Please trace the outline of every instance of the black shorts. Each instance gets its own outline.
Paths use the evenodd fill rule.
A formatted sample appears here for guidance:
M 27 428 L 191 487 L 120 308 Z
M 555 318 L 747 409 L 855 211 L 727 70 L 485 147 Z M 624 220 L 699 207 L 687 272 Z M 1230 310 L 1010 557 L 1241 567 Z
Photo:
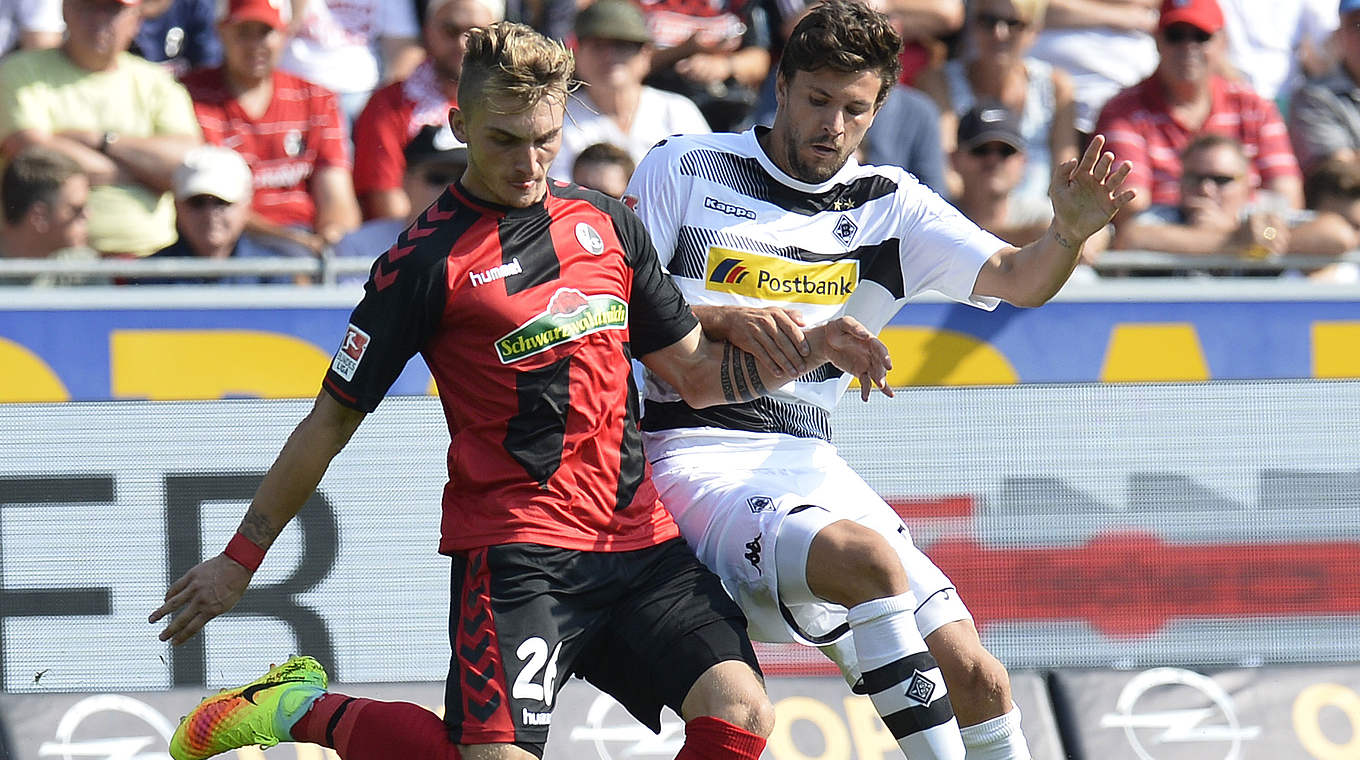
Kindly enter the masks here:
M 450 627 L 452 654 L 445 700 L 445 721 L 456 744 L 513 743 L 542 758 L 554 699 L 568 674 L 582 677 L 617 700 L 640 721 L 658 733 L 662 706 L 677 710 L 693 685 L 712 665 L 731 660 L 744 661 L 759 673 L 755 655 L 746 633 L 746 619 L 714 574 L 702 565 L 683 541 L 678 538 L 655 547 L 629 552 L 586 552 L 528 544 L 508 544 L 453 554 Z

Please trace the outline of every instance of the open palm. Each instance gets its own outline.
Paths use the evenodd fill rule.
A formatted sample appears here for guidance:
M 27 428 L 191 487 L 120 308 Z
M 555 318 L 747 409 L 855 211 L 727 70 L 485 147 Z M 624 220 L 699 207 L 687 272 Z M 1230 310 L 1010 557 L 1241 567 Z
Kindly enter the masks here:
M 1135 190 L 1121 187 L 1132 169 L 1132 164 L 1126 160 L 1114 168 L 1114 154 L 1104 151 L 1105 140 L 1103 135 L 1095 135 L 1080 159 L 1072 159 L 1062 163 L 1055 171 L 1050 192 L 1056 227 L 1082 241 L 1108 224 L 1115 214 L 1135 197 Z

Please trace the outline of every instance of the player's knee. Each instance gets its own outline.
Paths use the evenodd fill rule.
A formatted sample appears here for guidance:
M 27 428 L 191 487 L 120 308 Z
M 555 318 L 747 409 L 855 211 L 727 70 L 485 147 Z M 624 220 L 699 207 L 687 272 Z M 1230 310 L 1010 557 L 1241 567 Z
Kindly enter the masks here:
M 937 659 L 953 700 L 979 706 L 995 704 L 1003 705 L 1010 701 L 1010 683 L 1006 668 L 990 653 L 979 645 L 975 648 L 952 651 Z
M 775 711 L 760 679 L 745 662 L 727 661 L 714 666 L 699 679 L 684 700 L 681 712 L 686 721 L 704 715 L 718 718 L 762 737 L 768 737 L 774 727 Z
M 821 598 L 849 607 L 874 599 L 906 593 L 909 589 L 907 576 L 900 556 L 887 539 L 874 530 L 844 519 L 828 526 L 813 540 L 808 559 L 809 587 Z

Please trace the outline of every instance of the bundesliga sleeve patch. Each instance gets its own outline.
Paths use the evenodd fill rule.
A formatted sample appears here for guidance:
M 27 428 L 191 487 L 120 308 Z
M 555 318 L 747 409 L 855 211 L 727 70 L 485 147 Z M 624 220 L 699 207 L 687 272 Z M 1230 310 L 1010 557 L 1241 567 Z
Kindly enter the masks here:
M 370 336 L 365 332 L 351 323 L 347 328 L 346 336 L 334 357 L 331 368 L 334 372 L 347 381 L 352 381 L 355 373 L 365 353 L 370 341 Z

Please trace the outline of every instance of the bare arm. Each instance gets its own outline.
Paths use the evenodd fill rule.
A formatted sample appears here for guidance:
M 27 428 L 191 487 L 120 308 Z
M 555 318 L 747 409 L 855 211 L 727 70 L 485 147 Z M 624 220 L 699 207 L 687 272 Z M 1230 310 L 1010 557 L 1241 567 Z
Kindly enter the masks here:
M 364 194 L 360 200 L 365 219 L 395 218 L 404 219 L 411 213 L 410 201 L 404 190 L 397 188 L 390 188 L 370 191 Z
M 1157 23 L 1159 3 L 1154 0 L 1051 0 L 1044 17 L 1045 26 L 1049 28 L 1098 28 L 1105 27 L 1125 31 L 1154 32 Z
M 74 160 L 93 185 L 105 185 L 118 183 L 123 177 L 118 166 L 112 159 L 78 141 L 66 137 L 33 130 L 21 130 L 6 138 L 3 145 L 3 152 L 8 160 L 29 147 L 39 146 L 59 152 Z
M 61 44 L 63 37 L 62 32 L 30 31 L 25 31 L 20 34 L 19 47 L 25 50 L 54 48 Z
M 946 36 L 960 29 L 964 22 L 965 12 L 964 3 L 959 0 L 890 0 L 887 4 L 886 12 L 896 21 L 900 21 L 904 36 L 910 39 L 928 39 Z
M 768 394 L 770 390 L 798 377 L 802 371 L 784 371 L 725 341 L 713 341 L 704 336 L 701 327 L 697 327 L 676 343 L 641 357 L 643 363 L 679 392 L 686 402 L 695 407 L 747 402 Z M 804 332 L 809 345 L 808 363 L 815 366 L 829 361 L 860 378 L 864 398 L 876 385 L 891 397 L 892 391 L 886 385 L 886 372 L 892 366 L 886 347 L 854 319 L 841 317 Z
M 346 234 L 361 225 L 361 217 L 350 171 L 340 166 L 331 166 L 320 170 L 310 179 L 310 189 L 316 204 L 315 232 L 328 244 L 333 244 Z
M 418 39 L 406 37 L 381 37 L 380 44 L 384 66 L 383 84 L 406 79 L 411 73 L 425 58 L 425 52 Z
M 263 480 L 238 528 L 238 532 L 266 550 L 315 490 L 331 461 L 347 443 L 366 415 L 341 405 L 323 391 L 309 414 L 296 427 Z M 207 622 L 231 609 L 243 595 L 253 572 L 222 553 L 192 568 L 168 589 L 163 605 L 147 618 L 153 624 L 172 612 L 173 617 L 160 634 L 160 640 L 172 640 L 177 646 L 195 635 Z
M 109 144 L 106 151 L 100 151 L 105 134 L 91 131 L 65 131 L 56 136 L 79 144 L 95 155 L 102 155 L 111 160 L 125 176 L 135 182 L 161 192 L 169 191 L 172 187 L 173 172 L 181 164 L 186 153 L 201 143 L 197 136 L 187 135 L 160 135 L 145 137 L 119 135 L 117 140 Z
M 1114 170 L 1114 155 L 1104 151 L 1104 136 L 1096 135 L 1079 161 L 1067 161 L 1056 168 L 1050 194 L 1054 210 L 1054 219 L 1046 233 L 1037 241 L 1021 248 L 1006 247 L 993 254 L 979 272 L 973 291 L 973 295 L 996 297 L 1018 306 L 1037 306 L 1046 302 L 1062 287 L 1078 262 L 1085 240 L 1105 226 L 1119 209 L 1134 198 L 1134 191 L 1121 188 L 1132 167 L 1127 161 Z

